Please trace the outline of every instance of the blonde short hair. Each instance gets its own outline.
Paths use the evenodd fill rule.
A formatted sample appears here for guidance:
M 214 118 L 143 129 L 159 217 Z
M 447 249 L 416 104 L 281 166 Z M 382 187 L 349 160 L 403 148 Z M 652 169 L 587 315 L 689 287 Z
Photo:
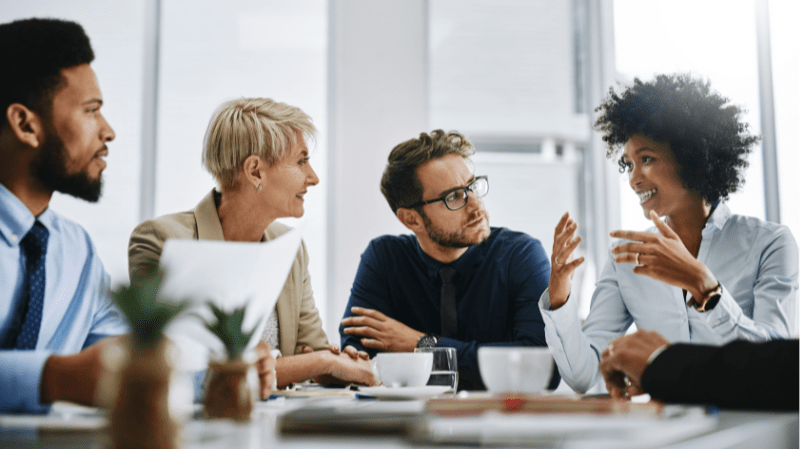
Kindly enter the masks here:
M 317 131 L 310 117 L 299 108 L 265 98 L 241 98 L 225 102 L 219 106 L 212 116 L 205 135 L 202 162 L 204 166 L 212 175 L 223 190 L 234 187 L 237 175 L 245 159 L 252 155 L 258 155 L 272 165 L 287 155 L 297 143 L 296 133 L 299 132 L 303 138 L 313 140 Z

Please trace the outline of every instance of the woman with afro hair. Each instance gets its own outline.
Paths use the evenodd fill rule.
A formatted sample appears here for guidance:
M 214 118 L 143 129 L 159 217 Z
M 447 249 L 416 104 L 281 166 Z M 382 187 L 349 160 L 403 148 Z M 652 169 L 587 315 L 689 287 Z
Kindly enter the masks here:
M 618 93 L 612 90 L 596 111 L 601 113 L 594 127 L 604 134 L 608 158 L 617 157 L 621 172 L 626 174 L 646 217 L 655 224 L 644 232 L 617 230 L 610 234 L 615 237 L 592 298 L 590 313 L 581 328 L 574 301 L 569 301 L 570 279 L 584 258 L 573 259 L 572 253 L 581 239 L 574 235 L 578 225 L 566 213 L 556 226 L 549 288 L 540 299 L 547 341 L 565 381 L 576 391 L 585 392 L 603 379 L 597 368 L 603 351 L 614 352 L 610 342 L 625 333 L 633 323 L 639 329 L 658 332 L 671 342 L 689 342 L 719 345 L 738 339 L 757 341 L 792 337 L 797 330 L 798 250 L 794 237 L 786 226 L 732 213 L 724 201 L 742 185 L 748 154 L 760 138 L 749 134 L 747 125 L 741 119 L 742 110 L 711 89 L 709 82 L 682 75 L 660 75 L 648 83 L 635 79 L 633 85 Z M 627 388 L 633 395 L 641 391 L 636 384 Z

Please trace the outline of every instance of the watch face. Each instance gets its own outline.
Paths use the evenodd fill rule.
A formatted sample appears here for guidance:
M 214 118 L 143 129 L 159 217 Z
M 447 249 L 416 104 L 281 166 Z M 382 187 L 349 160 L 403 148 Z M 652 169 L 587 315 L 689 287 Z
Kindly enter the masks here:
M 435 347 L 437 342 L 437 341 L 436 337 L 429 335 L 425 335 L 418 340 L 417 347 L 421 348 L 430 347 Z

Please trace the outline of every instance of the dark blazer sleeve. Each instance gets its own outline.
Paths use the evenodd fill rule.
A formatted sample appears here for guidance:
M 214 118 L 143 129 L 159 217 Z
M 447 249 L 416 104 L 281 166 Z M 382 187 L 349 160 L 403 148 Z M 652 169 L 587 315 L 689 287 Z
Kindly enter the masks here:
M 721 347 L 686 344 L 673 344 L 663 351 L 644 372 L 642 379 L 642 387 L 652 398 L 671 403 L 711 404 L 724 408 L 735 408 L 777 410 L 798 410 L 799 359 L 800 347 L 797 340 L 776 340 L 758 343 L 738 340 Z

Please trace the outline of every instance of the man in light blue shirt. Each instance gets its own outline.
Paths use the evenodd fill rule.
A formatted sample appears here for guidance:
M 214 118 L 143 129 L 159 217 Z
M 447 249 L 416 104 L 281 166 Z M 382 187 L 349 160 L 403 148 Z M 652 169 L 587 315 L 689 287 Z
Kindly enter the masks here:
M 109 279 L 86 231 L 47 208 L 54 190 L 94 202 L 99 199 L 107 145 L 116 136 L 100 112 L 103 101 L 96 77 L 89 64 L 95 58 L 88 38 L 79 24 L 51 19 L 29 19 L 0 25 L 0 59 L 4 66 L 0 74 L 0 106 L 4 113 L 0 120 L 0 222 L 0 411 L 46 411 L 48 404 L 60 399 L 91 405 L 100 368 L 101 338 L 127 332 L 127 324 L 108 298 Z

